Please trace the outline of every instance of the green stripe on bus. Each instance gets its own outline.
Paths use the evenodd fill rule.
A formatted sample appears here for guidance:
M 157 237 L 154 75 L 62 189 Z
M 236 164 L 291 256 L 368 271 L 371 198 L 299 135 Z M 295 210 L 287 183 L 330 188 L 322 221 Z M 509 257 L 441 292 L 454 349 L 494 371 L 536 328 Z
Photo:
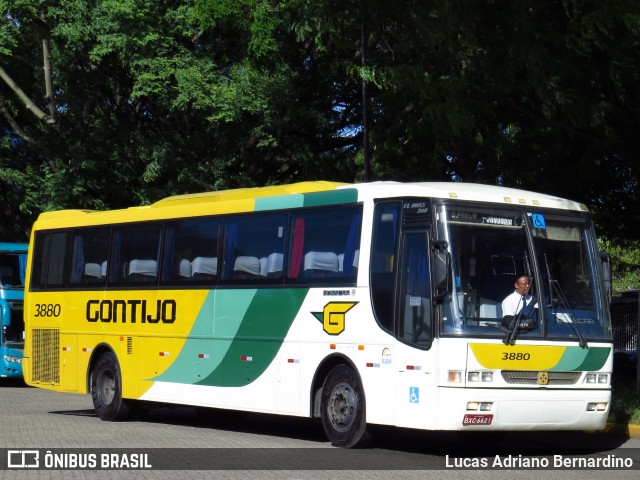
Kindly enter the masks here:
M 266 197 L 256 198 L 254 207 L 255 211 L 260 211 L 277 210 L 291 208 L 299 208 L 304 206 L 304 194 L 290 194 L 292 195 L 287 195 L 271 197 Z
M 610 347 L 595 347 L 583 348 L 575 346 L 567 347 L 567 348 L 557 365 L 550 370 L 556 371 L 576 371 L 581 370 L 596 371 L 601 369 L 604 365 L 609 355 L 610 351 Z
M 349 188 L 345 189 L 322 192 L 316 192 L 304 194 L 304 207 L 309 207 L 331 205 L 353 203 L 357 202 L 358 190 Z
M 243 319 L 235 339 L 228 346 L 228 350 L 219 366 L 206 378 L 197 383 L 201 385 L 235 387 L 247 385 L 255 380 L 264 372 L 274 359 L 302 304 L 309 289 L 299 289 L 266 289 L 258 290 Z
M 235 289 L 212 291 L 206 301 L 178 357 L 166 371 L 152 380 L 160 381 L 217 386 L 244 386 L 258 378 L 271 363 L 278 351 L 306 296 L 308 289 L 298 288 L 296 289 Z
M 293 194 L 271 197 L 260 197 L 255 199 L 255 211 L 277 210 L 281 209 L 307 207 L 334 205 L 353 203 L 357 202 L 357 190 L 353 189 L 345 189 L 341 190 L 336 190 L 298 194 Z
M 610 353 L 611 349 L 607 347 L 600 347 L 598 348 L 589 348 L 586 356 L 582 364 L 580 365 L 579 370 L 588 371 L 597 371 L 601 369 L 604 365 Z
M 177 358 L 164 373 L 152 380 L 192 384 L 201 380 L 211 373 L 223 360 L 231 343 L 236 336 L 243 319 L 253 300 L 256 290 L 212 290 L 207 296 L 198 314 L 187 339 Z M 216 321 L 214 326 L 214 311 L 216 316 Z

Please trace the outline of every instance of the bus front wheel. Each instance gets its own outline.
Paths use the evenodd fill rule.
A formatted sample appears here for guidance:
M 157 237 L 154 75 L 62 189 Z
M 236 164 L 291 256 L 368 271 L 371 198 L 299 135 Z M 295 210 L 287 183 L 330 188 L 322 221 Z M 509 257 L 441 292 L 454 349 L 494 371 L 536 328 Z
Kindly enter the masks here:
M 372 440 L 367 428 L 365 409 L 365 399 L 362 385 L 358 376 L 353 369 L 345 365 L 338 365 L 331 370 L 325 380 L 322 391 L 321 402 L 321 419 L 324 432 L 334 446 L 349 448 L 366 446 Z
M 99 418 L 106 421 L 114 421 L 125 420 L 131 413 L 131 405 L 122 398 L 122 381 L 120 368 L 116 357 L 112 352 L 108 352 L 101 355 L 95 365 L 91 373 L 91 394 L 95 410 Z

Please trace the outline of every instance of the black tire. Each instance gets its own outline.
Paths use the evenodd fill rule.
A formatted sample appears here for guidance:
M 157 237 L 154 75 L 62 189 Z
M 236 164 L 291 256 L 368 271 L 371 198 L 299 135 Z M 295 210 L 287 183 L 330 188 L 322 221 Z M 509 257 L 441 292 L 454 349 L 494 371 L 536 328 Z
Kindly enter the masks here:
M 367 428 L 366 417 L 365 399 L 363 389 L 359 378 L 352 368 L 345 365 L 338 365 L 331 370 L 325 380 L 322 391 L 321 400 L 321 421 L 325 434 L 334 446 L 346 448 L 366 447 L 371 441 L 371 436 Z
M 95 411 L 100 419 L 106 421 L 119 421 L 128 419 L 132 412 L 132 403 L 125 401 L 122 397 L 122 378 L 119 364 L 115 355 L 111 351 L 101 355 L 97 361 L 91 373 L 91 394 Z

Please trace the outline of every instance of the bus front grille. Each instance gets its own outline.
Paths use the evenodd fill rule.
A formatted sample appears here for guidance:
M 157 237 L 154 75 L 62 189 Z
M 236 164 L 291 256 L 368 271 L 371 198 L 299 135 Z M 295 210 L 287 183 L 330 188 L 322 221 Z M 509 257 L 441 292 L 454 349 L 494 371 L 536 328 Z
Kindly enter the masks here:
M 53 384 L 60 384 L 59 359 L 59 330 L 55 329 L 34 329 L 32 339 L 32 380 L 34 383 Z
M 502 372 L 502 376 L 506 383 L 511 384 L 534 385 L 543 385 L 538 381 L 539 371 L 506 371 L 506 370 Z M 551 371 L 545 372 L 548 376 L 548 382 L 544 385 L 553 386 L 573 385 L 577 383 L 581 376 L 581 372 L 556 372 Z

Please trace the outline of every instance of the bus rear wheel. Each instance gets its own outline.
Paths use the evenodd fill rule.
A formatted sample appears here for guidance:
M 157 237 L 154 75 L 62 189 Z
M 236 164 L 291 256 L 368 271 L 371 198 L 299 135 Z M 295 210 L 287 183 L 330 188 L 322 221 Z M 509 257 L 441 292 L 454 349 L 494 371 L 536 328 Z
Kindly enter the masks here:
M 338 365 L 331 370 L 327 376 L 323 386 L 321 400 L 321 421 L 325 434 L 334 446 L 346 448 L 353 448 L 367 446 L 371 441 L 371 436 L 367 428 L 365 408 L 365 399 L 361 381 L 353 369 L 345 365 Z
M 112 352 L 108 352 L 101 355 L 97 361 L 91 373 L 91 394 L 95 411 L 100 419 L 106 421 L 118 421 L 127 419 L 130 415 L 132 411 L 131 404 L 122 398 L 122 381 L 120 368 L 116 357 Z

